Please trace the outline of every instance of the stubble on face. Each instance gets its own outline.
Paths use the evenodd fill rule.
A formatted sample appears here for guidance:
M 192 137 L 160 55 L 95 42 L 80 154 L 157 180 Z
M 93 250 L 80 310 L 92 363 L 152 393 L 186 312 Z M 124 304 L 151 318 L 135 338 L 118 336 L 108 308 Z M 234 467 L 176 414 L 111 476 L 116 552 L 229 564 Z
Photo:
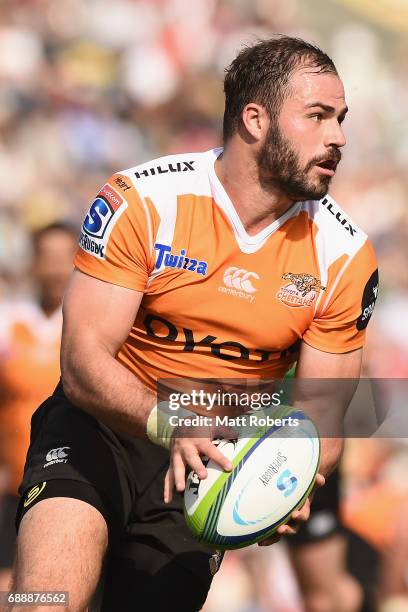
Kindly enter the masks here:
M 302 167 L 299 157 L 292 145 L 283 135 L 276 120 L 272 119 L 264 143 L 257 156 L 258 175 L 261 186 L 266 190 L 280 191 L 294 201 L 319 200 L 327 194 L 332 177 L 323 175 L 319 176 L 313 181 L 309 178 L 309 173 L 315 165 L 323 160 L 316 157 L 311 159 L 307 164 Z M 338 149 L 334 149 L 329 154 L 339 162 L 342 155 Z

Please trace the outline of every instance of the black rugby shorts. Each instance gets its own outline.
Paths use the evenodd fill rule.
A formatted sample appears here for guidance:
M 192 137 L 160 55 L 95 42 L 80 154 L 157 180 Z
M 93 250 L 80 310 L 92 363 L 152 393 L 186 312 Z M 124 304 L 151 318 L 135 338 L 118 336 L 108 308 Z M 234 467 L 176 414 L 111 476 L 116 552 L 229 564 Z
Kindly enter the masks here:
M 147 441 L 117 434 L 94 418 L 72 404 L 65 396 L 60 383 L 53 395 L 42 404 L 33 415 L 31 425 L 31 441 L 27 457 L 16 521 L 17 529 L 22 518 L 35 504 L 48 497 L 71 497 L 83 500 L 97 508 L 105 518 L 109 532 L 109 547 L 106 563 L 104 594 L 101 608 L 103 612 L 113 612 L 140 609 L 194 612 L 203 606 L 213 575 L 220 565 L 222 555 L 196 542 L 185 523 L 182 510 L 182 495 L 175 491 L 172 503 L 168 505 L 163 502 L 163 485 L 169 456 L 166 450 Z

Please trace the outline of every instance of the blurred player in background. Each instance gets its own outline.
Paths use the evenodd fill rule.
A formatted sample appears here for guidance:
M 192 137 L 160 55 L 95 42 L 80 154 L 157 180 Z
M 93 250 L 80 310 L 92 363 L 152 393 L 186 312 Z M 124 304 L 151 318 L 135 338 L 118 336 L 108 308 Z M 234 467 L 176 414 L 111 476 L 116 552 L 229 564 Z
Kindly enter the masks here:
M 306 612 L 358 612 L 362 609 L 363 597 L 363 591 L 357 580 L 350 573 L 347 566 L 347 540 L 340 516 L 340 471 L 338 466 L 328 478 L 324 487 L 316 491 L 311 509 L 311 514 L 308 522 L 302 525 L 294 536 L 286 539 L 290 558 L 297 580 Z M 294 367 L 285 377 L 290 380 L 295 374 Z
M 347 539 L 340 521 L 339 510 L 340 499 L 339 480 L 339 473 L 337 469 L 327 480 L 325 487 L 317 491 L 311 510 L 311 515 L 307 524 L 303 525 L 295 536 L 287 539 L 290 556 L 304 601 L 305 612 L 358 612 L 362 609 L 363 597 L 363 592 L 358 582 L 350 573 L 347 566 Z
M 9 580 L 14 556 L 15 534 L 14 518 L 18 500 L 17 491 L 21 480 L 30 437 L 30 422 L 32 414 L 45 395 L 51 393 L 59 376 L 59 358 L 62 324 L 62 300 L 72 268 L 72 263 L 76 247 L 77 232 L 68 224 L 54 223 L 39 230 L 32 235 L 32 263 L 30 273 L 32 284 L 32 299 L 0 303 L 0 590 L 4 591 Z

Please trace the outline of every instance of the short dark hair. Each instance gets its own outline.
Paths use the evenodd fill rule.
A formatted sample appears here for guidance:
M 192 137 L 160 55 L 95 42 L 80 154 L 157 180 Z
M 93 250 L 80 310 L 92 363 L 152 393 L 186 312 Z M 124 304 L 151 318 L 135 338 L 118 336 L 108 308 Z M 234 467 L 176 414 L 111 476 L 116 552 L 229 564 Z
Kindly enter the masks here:
M 338 74 L 332 59 L 318 47 L 299 38 L 278 35 L 266 40 L 260 40 L 252 46 L 246 46 L 237 56 L 226 70 L 226 74 L 224 82 L 225 102 L 225 108 L 223 124 L 223 138 L 225 143 L 236 132 L 242 119 L 242 112 L 246 104 L 250 102 L 256 102 L 264 107 L 272 119 L 276 118 L 287 93 L 290 77 L 300 66 L 316 68 L 320 73 L 328 72 Z
M 49 233 L 56 231 L 62 232 L 66 234 L 71 236 L 75 240 L 77 240 L 79 232 L 75 226 L 69 222 L 63 221 L 55 221 L 40 228 L 31 233 L 31 242 L 34 253 L 38 251 L 40 240 L 41 242 L 42 237 Z

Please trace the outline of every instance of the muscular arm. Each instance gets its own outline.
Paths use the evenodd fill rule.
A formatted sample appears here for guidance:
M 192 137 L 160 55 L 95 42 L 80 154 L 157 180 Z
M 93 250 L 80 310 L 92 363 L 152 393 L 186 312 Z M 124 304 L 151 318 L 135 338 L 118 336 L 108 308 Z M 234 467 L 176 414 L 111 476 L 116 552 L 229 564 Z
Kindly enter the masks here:
M 64 390 L 67 396 L 71 401 L 115 430 L 126 434 L 140 437 L 145 435 L 147 418 L 156 400 L 155 395 L 142 384 L 139 379 L 114 358 L 127 336 L 133 324 L 144 293 L 101 281 L 76 270 L 73 275 L 63 306 L 64 317 L 61 356 L 61 367 Z
M 341 354 L 329 353 L 318 350 L 303 342 L 296 370 L 296 379 L 294 389 L 293 403 L 309 414 L 316 424 L 322 436 L 322 455 L 320 473 L 326 476 L 333 470 L 339 460 L 343 446 L 342 428 L 345 413 L 356 389 L 360 375 L 362 354 L 362 349 Z

